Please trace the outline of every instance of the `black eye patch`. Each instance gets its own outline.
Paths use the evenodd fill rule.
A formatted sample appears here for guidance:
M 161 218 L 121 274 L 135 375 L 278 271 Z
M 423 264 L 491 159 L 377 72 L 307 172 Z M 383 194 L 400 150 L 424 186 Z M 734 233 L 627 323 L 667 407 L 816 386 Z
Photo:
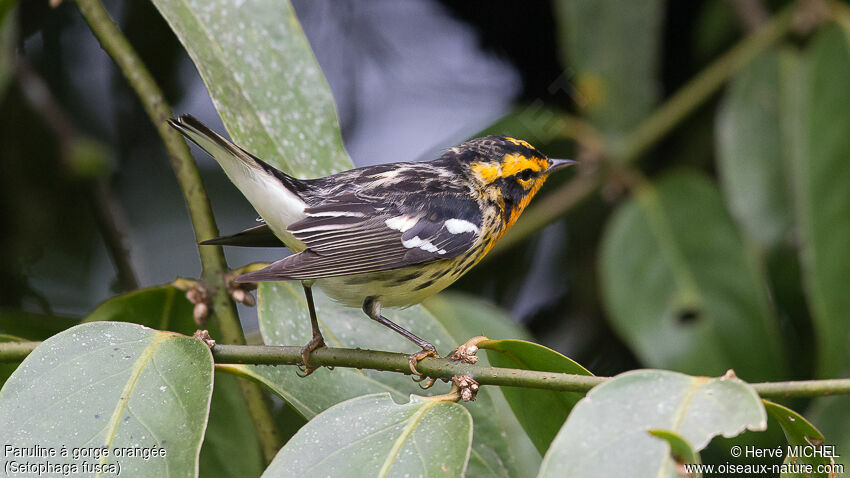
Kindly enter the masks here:
M 530 180 L 534 174 L 534 171 L 531 169 L 526 169 L 517 173 L 516 177 L 521 180 L 526 181 Z

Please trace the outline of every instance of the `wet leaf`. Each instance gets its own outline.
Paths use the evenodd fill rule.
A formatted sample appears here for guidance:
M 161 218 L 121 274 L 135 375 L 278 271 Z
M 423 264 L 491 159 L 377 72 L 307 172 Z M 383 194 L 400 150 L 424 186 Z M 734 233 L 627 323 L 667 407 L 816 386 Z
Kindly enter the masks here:
M 463 476 L 469 456 L 472 437 L 472 418 L 464 407 L 452 402 L 440 401 L 411 396 L 409 403 L 397 404 L 388 393 L 364 396 L 340 403 L 325 411 L 307 424 L 286 444 L 263 475 L 267 477 L 290 476 L 433 476 Z
M 664 430 L 678 435 L 695 451 L 702 450 L 715 435 L 733 437 L 746 430 L 764 430 L 766 426 L 766 413 L 755 391 L 745 383 L 737 379 L 693 377 L 674 372 L 655 370 L 638 370 L 624 373 L 594 388 L 575 407 L 544 458 L 539 477 L 606 476 L 676 476 L 676 463 L 671 456 L 671 445 L 665 440 L 652 435 L 650 431 Z
M 351 168 L 352 163 L 343 147 L 334 103 L 330 90 L 289 1 L 267 0 L 253 1 L 248 5 L 224 0 L 154 0 L 154 4 L 169 24 L 190 55 L 207 87 L 224 125 L 236 143 L 267 162 L 299 177 L 316 177 Z
M 362 395 L 379 392 L 389 392 L 396 401 L 405 401 L 410 394 L 446 393 L 445 385 L 437 385 L 425 393 L 410 377 L 398 373 L 337 368 L 332 371 L 322 368 L 306 378 L 297 377 L 295 367 L 249 366 L 236 366 L 249 370 L 254 379 L 265 383 L 308 419 L 339 402 Z M 498 389 L 484 386 L 470 410 L 475 424 L 475 436 L 471 453 L 469 473 L 478 476 L 532 476 L 539 465 L 540 457 Z M 429 302 L 429 306 L 446 310 L 445 325 L 424 307 L 416 306 L 401 310 L 384 309 L 386 317 L 434 344 L 442 354 L 447 354 L 458 344 L 489 330 L 516 331 L 516 327 L 494 312 L 495 308 L 451 294 L 442 302 Z M 359 309 L 344 307 L 330 300 L 319 290 L 314 288 L 317 313 L 326 343 L 330 346 L 384 350 L 413 353 L 418 347 L 389 329 L 371 320 Z M 311 337 L 310 323 L 303 292 L 297 282 L 261 283 L 258 294 L 260 330 L 267 345 L 282 345 L 305 344 Z M 476 316 L 465 322 L 448 311 L 468 317 Z
M 33 352 L 10 377 L 0 393 L 0 424 L 6 444 L 15 447 L 39 446 L 59 452 L 63 446 L 69 451 L 68 456 L 15 458 L 5 454 L 0 457 L 0 465 L 5 471 L 9 461 L 76 465 L 82 472 L 84 464 L 117 464 L 125 476 L 198 476 L 198 455 L 207 421 L 213 377 L 213 362 L 208 348 L 201 341 L 169 332 L 162 332 L 131 324 L 110 322 L 79 325 L 48 339 Z M 105 447 L 111 455 L 100 458 L 83 457 L 75 460 L 71 451 L 75 448 L 93 449 Z M 165 450 L 166 456 L 131 457 L 114 455 L 119 448 L 146 449 L 148 454 Z
M 253 422 L 247 410 L 239 385 L 233 377 L 218 373 L 215 377 L 215 386 L 211 400 L 209 420 L 200 457 L 200 476 L 242 476 L 247 477 L 260 475 L 262 471 L 262 458 Z M 186 297 L 185 292 L 171 285 L 161 285 L 129 292 L 103 301 L 83 322 L 112 321 L 130 322 L 162 330 L 169 330 L 191 336 L 198 328 L 193 318 L 193 307 Z M 208 324 L 212 337 L 218 337 L 215 321 Z

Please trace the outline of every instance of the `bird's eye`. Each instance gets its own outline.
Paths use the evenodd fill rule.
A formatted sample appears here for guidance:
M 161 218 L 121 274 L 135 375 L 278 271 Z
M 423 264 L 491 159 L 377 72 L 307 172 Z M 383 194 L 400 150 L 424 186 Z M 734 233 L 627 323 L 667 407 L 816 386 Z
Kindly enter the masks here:
M 535 172 L 531 169 L 526 169 L 524 170 L 519 172 L 516 176 L 519 180 L 527 181 L 531 179 L 534 173 Z

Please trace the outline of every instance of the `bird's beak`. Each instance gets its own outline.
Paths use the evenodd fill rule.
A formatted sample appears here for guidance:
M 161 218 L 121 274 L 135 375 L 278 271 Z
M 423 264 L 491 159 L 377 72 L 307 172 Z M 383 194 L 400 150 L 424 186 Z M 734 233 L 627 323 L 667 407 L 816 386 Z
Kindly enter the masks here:
M 556 170 L 562 169 L 577 163 L 577 161 L 569 159 L 557 159 L 549 158 L 550 164 L 546 171 L 548 172 L 552 172 Z

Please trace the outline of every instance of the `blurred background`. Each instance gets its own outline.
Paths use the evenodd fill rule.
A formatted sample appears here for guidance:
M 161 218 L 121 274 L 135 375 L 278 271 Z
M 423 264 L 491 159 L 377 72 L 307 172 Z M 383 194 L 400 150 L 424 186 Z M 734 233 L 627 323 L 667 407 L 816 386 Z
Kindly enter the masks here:
M 2 104 L 4 215 L 11 221 L 4 235 L 3 306 L 81 316 L 110 296 L 129 287 L 160 284 L 181 276 L 197 276 L 200 266 L 187 213 L 161 143 L 142 107 L 72 4 L 51 8 L 45 2 L 27 1 L 18 6 L 17 74 L 9 83 Z M 572 100 L 566 92 L 548 93 L 548 86 L 564 80 L 558 52 L 552 4 L 538 2 L 518 16 L 500 14 L 480 4 L 457 5 L 434 1 L 319 2 L 297 1 L 293 4 L 335 96 L 346 148 L 357 166 L 389 162 L 434 159 L 445 149 L 474 136 L 529 99 L 570 107 Z M 191 113 L 221 133 L 225 131 L 194 65 L 156 9 L 146 2 L 105 2 L 152 71 L 177 113 Z M 503 278 L 535 278 L 530 282 L 490 280 L 493 271 L 476 272 L 458 287 L 483 294 L 514 311 L 517 319 L 533 325 L 537 320 L 560 323 L 565 313 L 557 305 L 566 295 L 566 266 L 550 270 L 544 265 L 558 255 L 566 237 L 566 220 L 510 254 L 512 271 Z M 256 213 L 210 158 L 194 148 L 222 233 L 234 232 L 255 224 Z M 286 250 L 229 248 L 226 252 L 231 265 L 279 259 Z M 109 215 L 123 234 L 127 274 L 118 272 L 104 231 L 111 229 Z M 63 143 L 82 138 L 87 140 L 78 152 L 63 152 Z M 247 327 L 256 327 L 251 309 L 242 311 Z
M 357 166 L 432 158 L 467 138 L 493 133 L 522 137 L 553 157 L 578 157 L 583 166 L 549 181 L 523 230 L 451 288 L 498 303 L 544 344 L 566 354 L 600 376 L 646 366 L 717 375 L 732 367 L 746 380 L 763 380 L 842 376 L 850 366 L 850 149 L 850 46 L 846 3 L 814 0 L 574 1 L 495 2 L 294 0 L 295 10 L 333 92 L 346 148 Z M 134 93 L 95 39 L 72 3 L 52 8 L 45 1 L 6 2 L 0 53 L 0 213 L 5 220 L 0 245 L 0 305 L 3 310 L 80 317 L 115 293 L 199 275 L 200 265 L 188 214 L 161 142 Z M 106 6 L 151 70 L 176 113 L 191 113 L 220 133 L 226 132 L 193 63 L 156 9 L 147 2 L 106 1 Z M 254 226 L 256 213 L 210 158 L 193 148 L 222 234 Z M 227 248 L 229 265 L 278 260 L 285 250 Z M 841 402 L 813 402 L 811 415 L 829 416 Z M 256 312 L 240 305 L 240 315 L 248 330 L 256 329 Z M 849 437 L 847 424 L 822 422 L 836 434 Z

